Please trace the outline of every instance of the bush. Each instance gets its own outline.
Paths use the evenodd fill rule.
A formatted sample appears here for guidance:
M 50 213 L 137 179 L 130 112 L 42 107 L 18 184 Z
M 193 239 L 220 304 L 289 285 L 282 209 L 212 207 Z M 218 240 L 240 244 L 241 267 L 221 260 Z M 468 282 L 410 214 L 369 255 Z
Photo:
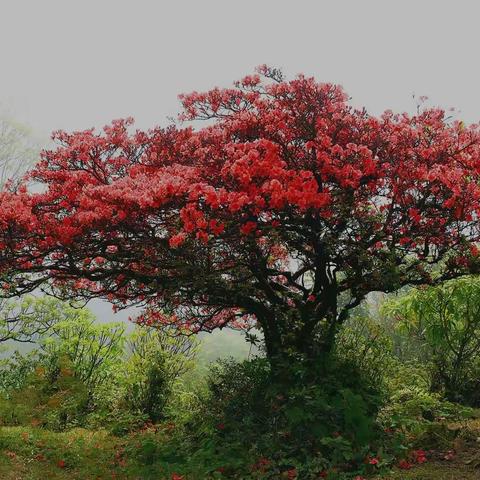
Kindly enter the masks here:
M 89 399 L 88 390 L 82 382 L 74 376 L 68 359 L 63 358 L 56 362 L 38 362 L 34 370 L 18 388 L 12 388 L 2 395 L 2 400 L 0 404 L 0 417 L 4 425 L 36 425 L 43 426 L 52 430 L 58 431 L 77 426 L 82 425 L 88 412 L 88 405 Z
M 447 427 L 447 422 L 458 421 L 472 416 L 473 412 L 471 408 L 466 407 L 445 400 L 439 393 L 431 392 L 429 375 L 420 364 L 404 364 L 398 363 L 388 379 L 387 390 L 389 394 L 389 400 L 381 410 L 379 414 L 379 422 L 386 431 L 397 436 L 397 440 L 401 442 L 403 448 L 412 447 L 419 447 L 423 449 L 439 446 L 439 440 L 444 443 L 451 439 L 451 432 Z M 440 430 L 444 433 L 439 435 Z
M 197 343 L 193 338 L 184 336 L 176 337 L 169 336 L 169 332 L 146 327 L 137 327 L 130 337 L 128 343 L 130 354 L 124 366 L 124 375 L 122 376 L 123 400 L 126 408 L 130 411 L 138 412 L 146 416 L 149 420 L 156 422 L 165 417 L 167 404 L 172 395 L 175 384 L 179 378 L 193 367 L 193 359 L 195 355 Z
M 88 388 L 91 394 L 103 383 L 108 382 L 114 370 L 122 360 L 124 354 L 125 334 L 125 326 L 119 322 L 99 324 L 91 313 L 85 309 L 80 310 L 72 309 L 74 311 L 67 320 L 57 323 L 51 328 L 50 335 L 40 340 L 40 348 L 44 356 L 53 360 L 60 357 L 68 358 L 72 368 L 74 376 L 83 382 Z
M 7 399 L 12 391 L 20 389 L 26 384 L 27 380 L 34 371 L 39 361 L 38 352 L 34 351 L 24 355 L 21 354 L 15 350 L 11 356 L 0 361 L 0 392 Z
M 279 383 L 273 379 L 268 361 L 262 357 L 249 361 L 222 360 L 213 365 L 207 380 L 208 390 L 200 399 L 200 413 L 187 424 L 181 434 L 189 436 L 188 456 L 192 471 L 204 472 L 205 476 L 220 466 L 233 478 L 251 478 L 246 476 L 235 477 L 241 472 L 253 471 L 258 467 L 268 471 L 263 478 L 276 478 L 284 472 L 294 469 L 298 472 L 299 478 L 318 478 L 319 473 L 334 468 L 351 473 L 365 471 L 364 459 L 378 447 L 379 431 L 374 421 L 380 402 L 380 396 L 350 364 L 332 361 L 330 368 L 320 368 L 313 373 L 302 364 L 290 365 L 288 377 L 293 381 L 288 385 Z
M 338 335 L 335 346 L 335 356 L 342 362 L 350 365 L 352 369 L 361 372 L 362 379 L 369 385 L 374 386 L 377 391 L 382 393 L 388 399 L 387 386 L 388 378 L 399 362 L 394 358 L 392 341 L 382 324 L 365 315 L 353 318 L 343 326 Z
M 143 426 L 147 420 L 157 421 L 166 416 L 165 409 L 178 378 L 191 368 L 196 346 L 194 339 L 185 337 L 171 338 L 167 333 L 139 326 L 130 337 L 126 337 L 124 326 L 118 323 L 97 324 L 94 317 L 85 309 L 78 310 L 56 301 L 35 303 L 33 299 L 32 314 L 29 318 L 30 325 L 35 325 L 35 312 L 42 311 L 41 323 L 48 326 L 48 336 L 39 338 L 38 349 L 24 356 L 17 352 L 0 363 L 0 421 L 9 425 L 27 425 L 31 423 L 55 430 L 61 430 L 77 426 L 96 428 L 106 427 L 116 434 L 125 434 Z M 49 321 L 48 312 L 53 312 L 56 321 Z
M 446 396 L 448 400 L 475 406 L 480 404 L 480 277 L 466 277 L 446 282 L 438 286 L 411 290 L 404 296 L 386 303 L 382 310 L 396 320 L 399 327 L 411 342 L 418 346 L 416 360 L 424 363 L 430 374 L 431 390 Z

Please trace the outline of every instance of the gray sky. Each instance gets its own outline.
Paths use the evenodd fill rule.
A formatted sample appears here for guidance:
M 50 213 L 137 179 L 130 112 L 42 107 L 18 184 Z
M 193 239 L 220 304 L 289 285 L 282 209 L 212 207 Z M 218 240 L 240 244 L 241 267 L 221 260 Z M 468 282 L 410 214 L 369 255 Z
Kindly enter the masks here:
M 315 75 L 319 80 L 341 83 L 352 97 L 355 105 L 364 105 L 374 114 L 388 108 L 395 110 L 413 110 L 412 93 L 429 96 L 433 104 L 460 109 L 465 121 L 478 121 L 480 114 L 478 47 L 479 2 L 472 0 L 401 0 L 353 0 L 349 1 L 295 0 L 189 0 L 129 0 L 0 0 L 0 102 L 9 105 L 21 120 L 27 121 L 40 132 L 47 134 L 54 128 L 77 129 L 103 125 L 112 119 L 133 115 L 141 128 L 166 123 L 166 117 L 178 111 L 177 95 L 182 92 L 230 85 L 232 81 L 252 71 L 256 65 L 264 63 L 282 67 L 289 76 L 301 72 Z
M 342 84 L 358 106 L 366 106 L 373 114 L 387 109 L 412 111 L 416 107 L 411 94 L 428 95 L 432 104 L 459 109 L 465 122 L 477 122 L 480 118 L 480 71 L 478 61 L 480 5 L 476 0 L 352 0 L 348 1 L 296 0 L 156 0 L 0 0 L 0 103 L 10 108 L 20 120 L 28 123 L 41 135 L 48 137 L 50 131 L 59 128 L 70 130 L 101 126 L 115 118 L 134 116 L 141 129 L 167 123 L 166 117 L 178 113 L 178 93 L 227 85 L 264 63 L 281 67 L 289 76 L 302 72 L 318 79 Z

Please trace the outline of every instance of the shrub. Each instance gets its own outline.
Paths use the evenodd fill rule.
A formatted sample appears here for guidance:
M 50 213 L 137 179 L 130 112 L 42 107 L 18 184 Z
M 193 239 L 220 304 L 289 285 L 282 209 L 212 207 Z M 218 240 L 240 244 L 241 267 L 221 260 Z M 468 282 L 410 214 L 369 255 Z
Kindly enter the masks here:
M 3 396 L 7 398 L 9 397 L 11 391 L 20 389 L 24 386 L 28 378 L 33 372 L 39 361 L 38 354 L 36 351 L 23 355 L 17 351 L 14 351 L 11 356 L 0 360 L 0 390 Z
M 55 362 L 39 361 L 33 371 L 18 388 L 8 389 L 7 395 L 3 394 L 0 404 L 0 417 L 4 425 L 37 425 L 58 431 L 77 426 L 82 425 L 88 412 L 88 403 L 89 397 L 87 388 L 80 380 L 73 375 L 73 371 L 67 358 L 62 358 Z
M 130 337 L 126 337 L 124 326 L 118 323 L 98 324 L 90 312 L 84 309 L 78 310 L 56 301 L 42 302 L 32 312 L 46 308 L 54 314 L 55 322 L 42 317 L 42 325 L 48 324 L 48 336 L 39 338 L 39 348 L 25 356 L 15 352 L 11 358 L 2 360 L 0 367 L 0 413 L 2 424 L 21 425 L 33 423 L 55 430 L 63 430 L 73 426 L 106 427 L 116 434 L 124 434 L 143 426 L 147 420 L 156 421 L 165 416 L 165 408 L 177 379 L 191 367 L 197 343 L 191 338 L 184 337 L 172 338 L 167 333 L 139 326 Z M 33 326 L 36 321 L 33 312 L 29 321 Z
M 301 364 L 290 365 L 288 375 L 291 381 L 288 385 L 277 382 L 271 371 L 269 362 L 262 357 L 250 361 L 238 362 L 231 360 L 220 361 L 213 365 L 207 380 L 208 389 L 201 399 L 201 413 L 187 424 L 182 434 L 191 436 L 188 451 L 189 462 L 199 471 L 209 472 L 212 465 L 221 465 L 232 478 L 240 471 L 255 467 L 252 459 L 268 459 L 269 476 L 257 478 L 275 478 L 292 468 L 296 469 L 300 478 L 317 478 L 318 474 L 333 467 L 346 472 L 361 472 L 364 468 L 364 460 L 378 445 L 379 432 L 374 421 L 381 397 L 349 364 L 333 361 L 328 369 L 323 368 L 315 372 Z
M 397 362 L 393 354 L 392 341 L 383 325 L 369 317 L 365 315 L 354 317 L 342 327 L 338 335 L 335 347 L 335 354 L 338 359 L 360 372 L 362 377 L 368 385 L 374 385 L 377 391 L 386 393 L 387 383 L 388 378 L 391 371 L 396 368 Z M 384 396 L 388 397 L 388 393 Z
M 447 399 L 472 405 L 479 404 L 480 368 L 480 277 L 466 277 L 446 282 L 439 286 L 412 290 L 398 299 L 386 303 L 384 307 L 385 312 L 396 319 L 400 328 L 418 345 L 417 360 L 423 360 L 430 373 L 431 389 L 445 395 Z
M 162 331 L 146 327 L 138 327 L 129 338 L 130 355 L 125 364 L 124 375 L 122 379 L 125 405 L 130 411 L 135 411 L 145 415 L 149 420 L 156 422 L 165 416 L 165 409 L 175 383 L 179 377 L 192 368 L 197 342 L 191 337 L 181 336 L 171 337 L 166 330 Z
M 116 367 L 122 360 L 124 354 L 125 334 L 125 326 L 120 323 L 98 323 L 93 315 L 87 309 L 82 309 L 74 316 L 56 324 L 52 327 L 48 336 L 41 339 L 40 347 L 45 357 L 54 359 L 62 356 L 68 358 L 71 364 L 74 376 L 81 380 L 89 389 L 92 394 L 98 386 L 107 381 Z

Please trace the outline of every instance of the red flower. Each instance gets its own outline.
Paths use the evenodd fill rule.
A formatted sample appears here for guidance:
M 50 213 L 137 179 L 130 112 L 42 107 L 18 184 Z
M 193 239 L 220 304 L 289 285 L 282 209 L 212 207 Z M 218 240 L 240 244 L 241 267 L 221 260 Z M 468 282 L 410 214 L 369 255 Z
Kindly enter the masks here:
M 218 423 L 216 427 L 217 427 L 218 430 L 224 430 L 225 428 L 225 424 L 223 423 Z
M 173 473 L 171 477 L 171 480 L 184 480 L 184 476 L 180 475 L 176 473 Z
M 369 464 L 373 465 L 377 465 L 379 462 L 379 460 L 375 457 L 369 460 Z
M 268 468 L 270 464 L 270 460 L 264 457 L 260 457 L 256 463 L 251 466 L 252 471 L 260 471 L 264 473 Z
M 179 246 L 184 242 L 186 237 L 185 233 L 179 233 L 173 236 L 169 239 L 169 243 L 170 247 L 175 248 Z
M 406 470 L 411 468 L 412 466 L 412 464 L 406 460 L 403 459 L 399 461 L 398 466 L 400 469 L 404 469 Z
M 64 468 L 66 467 L 66 462 L 62 459 L 60 460 L 58 460 L 57 465 L 58 467 L 63 469 Z
M 245 224 L 240 227 L 240 230 L 242 234 L 247 235 L 256 230 L 257 227 L 257 223 L 252 221 L 247 221 Z
M 422 450 L 417 450 L 412 452 L 414 457 L 415 462 L 421 464 L 421 463 L 425 463 L 427 460 L 426 456 L 426 452 Z
M 292 468 L 287 471 L 287 476 L 288 480 L 292 480 L 296 479 L 298 474 L 296 468 Z
M 449 450 L 444 456 L 444 460 L 451 461 L 455 456 L 455 452 L 453 450 Z

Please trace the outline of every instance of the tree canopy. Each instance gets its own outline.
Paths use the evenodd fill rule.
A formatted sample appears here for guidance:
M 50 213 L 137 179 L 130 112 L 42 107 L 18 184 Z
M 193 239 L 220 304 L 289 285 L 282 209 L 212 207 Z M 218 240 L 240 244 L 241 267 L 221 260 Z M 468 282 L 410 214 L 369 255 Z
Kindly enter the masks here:
M 4 295 L 15 295 L 41 287 L 56 294 L 83 298 L 104 297 L 120 308 L 133 304 L 147 307 L 138 321 L 157 325 L 172 325 L 193 332 L 228 326 L 245 327 L 256 325 L 263 331 L 268 356 L 288 351 L 310 355 L 315 349 L 329 350 L 338 327 L 370 291 L 393 291 L 406 284 L 431 284 L 477 270 L 478 213 L 480 206 L 480 127 L 449 119 L 442 109 L 424 109 L 413 115 L 385 112 L 380 118 L 350 106 L 343 88 L 301 76 L 287 82 L 279 71 L 265 66 L 228 88 L 181 95 L 183 124 L 132 132 L 132 119 L 115 121 L 101 131 L 55 132 L 56 148 L 42 153 L 42 159 L 18 188 L 0 193 L 0 264 Z M 42 188 L 29 189 L 29 182 L 40 184 Z

